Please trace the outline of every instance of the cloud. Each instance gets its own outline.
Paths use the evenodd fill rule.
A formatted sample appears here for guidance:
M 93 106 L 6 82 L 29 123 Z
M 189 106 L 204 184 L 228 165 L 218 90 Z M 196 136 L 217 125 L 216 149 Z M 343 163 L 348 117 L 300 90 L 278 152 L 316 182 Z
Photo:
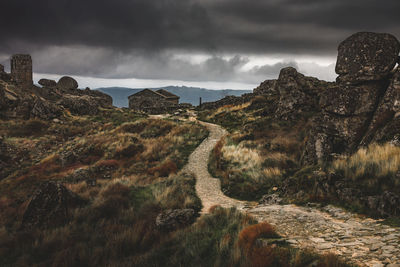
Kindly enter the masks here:
M 331 69 L 314 62 L 315 65 L 299 64 L 296 56 L 335 56 L 338 43 L 351 34 L 357 31 L 370 31 L 389 32 L 400 37 L 400 25 L 398 21 L 399 0 L 375 0 L 306 0 L 302 1 L 290 0 L 271 0 L 267 1 L 249 0 L 116 0 L 112 1 L 98 0 L 56 0 L 4 0 L 2 4 L 2 24 L 0 24 L 0 62 L 4 63 L 6 57 L 14 53 L 29 53 L 33 55 L 36 70 L 43 73 L 61 73 L 109 78 L 178 79 L 193 81 L 203 80 L 222 81 L 229 80 L 253 82 L 258 78 L 275 76 L 281 67 L 291 65 L 313 72 L 319 68 L 320 76 L 332 77 Z M 291 58 L 275 64 L 266 64 L 244 71 L 242 67 L 249 63 L 247 55 L 260 55 L 291 54 Z M 207 59 L 201 62 L 194 63 L 190 61 L 190 54 L 201 53 L 207 55 Z M 175 56 L 184 53 L 189 55 L 187 60 Z
M 259 1 L 253 0 L 164 0 L 151 1 L 145 0 L 116 0 L 112 1 L 92 0 L 60 0 L 56 1 L 44 0 L 5 0 L 2 4 L 2 21 L 7 23 L 0 24 L 2 35 L 0 43 L 2 51 L 15 49 L 15 45 L 22 42 L 28 49 L 38 49 L 42 46 L 54 45 L 59 46 L 82 45 L 96 47 L 106 47 L 125 51 L 135 49 L 155 50 L 178 49 L 240 53 L 308 52 L 319 53 L 334 52 L 338 42 L 353 32 L 361 30 L 388 31 L 400 36 L 400 26 L 398 22 L 398 12 L 400 5 L 399 0 L 387 0 L 383 2 L 376 0 L 333 0 L 329 1 L 309 0 L 304 1 L 288 0 Z

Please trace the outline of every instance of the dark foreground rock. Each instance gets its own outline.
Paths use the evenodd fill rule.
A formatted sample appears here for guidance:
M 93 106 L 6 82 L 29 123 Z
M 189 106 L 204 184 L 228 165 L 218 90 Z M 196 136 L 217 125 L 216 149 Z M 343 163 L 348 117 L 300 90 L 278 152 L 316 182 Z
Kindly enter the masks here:
M 45 182 L 36 190 L 23 216 L 21 228 L 25 229 L 34 228 L 45 228 L 61 226 L 69 221 L 71 214 L 71 209 L 83 205 L 85 201 L 59 183 L 51 182 Z
M 193 223 L 195 219 L 195 211 L 192 209 L 178 209 L 174 210 L 168 210 L 164 212 L 159 214 L 156 219 L 156 226 L 165 231 L 172 231 L 189 225 Z

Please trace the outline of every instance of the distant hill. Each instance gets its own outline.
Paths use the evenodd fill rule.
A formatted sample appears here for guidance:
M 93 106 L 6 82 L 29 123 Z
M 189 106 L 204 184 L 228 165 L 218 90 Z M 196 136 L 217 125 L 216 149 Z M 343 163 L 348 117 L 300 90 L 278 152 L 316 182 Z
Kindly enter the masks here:
M 229 89 L 219 90 L 213 90 L 201 88 L 194 87 L 176 86 L 166 86 L 168 87 L 152 88 L 148 89 L 157 90 L 163 88 L 174 94 L 180 96 L 180 103 L 190 103 L 196 106 L 199 104 L 199 98 L 201 97 L 203 102 L 209 102 L 216 101 L 225 97 L 229 95 L 239 96 L 246 93 L 251 93 L 253 90 L 233 90 Z M 113 98 L 113 105 L 119 107 L 128 107 L 128 96 L 129 96 L 144 89 L 145 88 L 135 88 L 113 87 L 108 87 L 106 88 L 100 88 L 94 89 L 105 93 L 109 95 Z

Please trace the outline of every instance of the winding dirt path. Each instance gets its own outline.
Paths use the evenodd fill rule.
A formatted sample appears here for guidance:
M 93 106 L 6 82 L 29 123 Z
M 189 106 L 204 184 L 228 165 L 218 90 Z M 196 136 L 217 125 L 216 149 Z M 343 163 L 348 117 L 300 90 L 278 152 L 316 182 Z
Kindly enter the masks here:
M 199 123 L 207 127 L 209 134 L 208 138 L 203 141 L 190 156 L 188 163 L 185 167 L 185 170 L 194 174 L 196 178 L 196 190 L 198 195 L 202 202 L 203 206 L 201 213 L 207 213 L 210 207 L 217 205 L 227 208 L 232 207 L 236 207 L 242 210 L 247 206 L 248 202 L 246 202 L 230 198 L 224 195 L 221 190 L 220 180 L 211 176 L 208 171 L 208 161 L 210 153 L 217 143 L 227 132 L 220 126 L 213 124 L 199 121 Z
M 361 266 L 388 267 L 400 267 L 400 229 L 380 224 L 379 221 L 367 218 L 366 219 L 332 206 L 328 206 L 321 209 L 310 207 L 301 207 L 293 205 L 255 205 L 251 203 L 230 198 L 221 193 L 220 181 L 209 174 L 207 165 L 210 153 L 213 148 L 220 138 L 228 133 L 220 126 L 210 123 L 198 122 L 208 128 L 210 134 L 191 155 L 185 170 L 193 173 L 197 179 L 196 190 L 203 204 L 202 213 L 207 213 L 210 207 L 214 205 L 219 205 L 223 207 L 235 207 L 253 216 L 259 221 L 266 221 L 276 227 L 278 233 L 295 247 L 311 249 L 319 253 L 331 252 L 337 254 L 350 261 Z

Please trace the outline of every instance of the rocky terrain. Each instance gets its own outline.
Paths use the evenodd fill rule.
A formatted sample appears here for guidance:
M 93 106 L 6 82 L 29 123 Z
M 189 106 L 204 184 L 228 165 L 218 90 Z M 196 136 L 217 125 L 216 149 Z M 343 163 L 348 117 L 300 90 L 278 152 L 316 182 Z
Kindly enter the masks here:
M 39 80 L 41 87 L 33 85 L 30 55 L 16 55 L 12 57 L 13 67 L 10 75 L 0 67 L 0 266 L 306 266 L 396 266 L 399 262 L 400 188 L 400 130 L 399 111 L 400 95 L 398 58 L 400 43 L 390 34 L 358 33 L 351 36 L 339 45 L 337 66 L 338 80 L 332 83 L 305 76 L 293 68 L 282 69 L 277 79 L 263 82 L 253 93 L 238 97 L 229 97 L 199 106 L 197 118 L 206 122 L 197 122 L 192 113 L 153 116 L 113 107 L 110 96 L 89 89 L 81 90 L 73 77 L 63 77 L 59 81 Z
M 335 203 L 373 216 L 384 217 L 399 216 L 400 192 L 398 188 L 400 173 L 398 148 L 400 135 L 399 84 L 400 70 L 398 66 L 400 46 L 399 41 L 391 34 L 360 32 L 349 37 L 339 45 L 336 71 L 339 76 L 335 82 L 326 82 L 300 74 L 293 68 L 282 69 L 277 80 L 269 80 L 264 82 L 250 95 L 231 101 L 227 99 L 206 105 L 210 106 L 199 113 L 201 119 L 219 124 L 227 128 L 231 134 L 221 141 L 212 155 L 210 167 L 214 175 L 221 177 L 223 191 L 230 196 L 245 199 L 258 200 L 265 192 L 278 193 L 290 202 L 300 202 L 315 201 Z
M 0 119 L 12 119 L 21 118 L 26 119 L 33 118 L 37 118 L 46 120 L 60 118 L 67 112 L 76 115 L 94 115 L 99 113 L 99 109 L 112 106 L 112 98 L 104 93 L 87 88 L 84 90 L 78 89 L 78 84 L 76 80 L 71 77 L 64 76 L 57 82 L 53 80 L 42 79 L 38 82 L 42 87 L 34 85 L 30 82 L 22 84 L 14 79 L 11 74 L 4 72 L 4 68 L 0 68 Z M 27 71 L 32 75 L 32 69 Z

